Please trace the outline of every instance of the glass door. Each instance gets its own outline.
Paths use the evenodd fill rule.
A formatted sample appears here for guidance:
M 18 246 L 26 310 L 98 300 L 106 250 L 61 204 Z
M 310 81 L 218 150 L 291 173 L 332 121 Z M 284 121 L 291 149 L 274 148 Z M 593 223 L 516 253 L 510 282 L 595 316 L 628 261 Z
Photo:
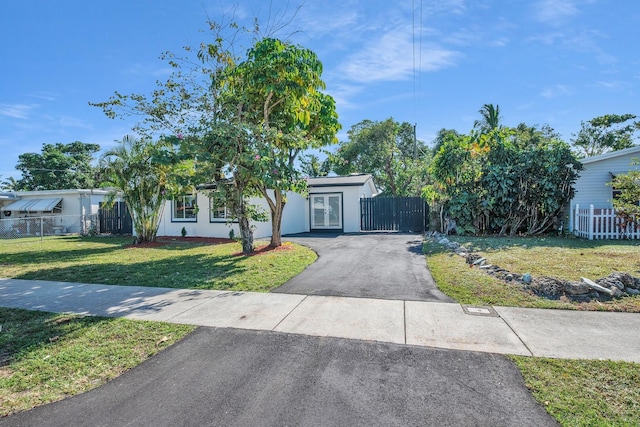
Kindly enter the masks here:
M 311 211 L 311 229 L 342 229 L 342 194 L 316 194 L 311 196 Z

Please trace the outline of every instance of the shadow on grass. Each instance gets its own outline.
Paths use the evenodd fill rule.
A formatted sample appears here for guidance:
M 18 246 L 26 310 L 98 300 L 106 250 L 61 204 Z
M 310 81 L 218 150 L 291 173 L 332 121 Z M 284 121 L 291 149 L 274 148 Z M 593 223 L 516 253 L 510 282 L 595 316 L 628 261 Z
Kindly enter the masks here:
M 113 321 L 113 319 L 99 317 L 67 315 L 41 311 L 33 311 L 22 309 L 0 307 L 0 323 L 4 327 L 0 336 L 0 368 L 20 359 L 30 353 L 36 351 L 40 348 L 50 346 L 55 342 L 68 335 L 80 333 L 85 329 L 101 323 Z
M 0 256 L 3 264 L 33 264 L 65 261 L 66 262 L 82 259 L 94 255 L 104 255 L 122 249 L 124 245 L 130 243 L 130 238 L 94 237 L 67 236 L 54 239 L 46 239 L 42 242 L 38 241 L 30 241 L 31 246 L 24 245 L 17 243 L 19 252 L 9 252 L 4 248 L 8 246 L 7 244 L 0 245 Z M 55 247 L 61 245 L 71 245 L 76 244 L 76 248 L 70 249 L 60 249 Z M 84 245 L 98 243 L 102 245 L 102 247 L 88 248 Z
M 241 264 L 244 258 L 225 255 L 218 256 L 205 254 L 186 255 L 181 254 L 175 257 L 131 263 L 124 263 L 114 262 L 95 264 L 84 264 L 61 267 L 48 267 L 44 263 L 40 268 L 12 276 L 17 279 L 44 280 L 68 282 L 119 285 L 195 289 L 227 289 L 231 287 L 226 279 L 246 273 L 247 268 Z

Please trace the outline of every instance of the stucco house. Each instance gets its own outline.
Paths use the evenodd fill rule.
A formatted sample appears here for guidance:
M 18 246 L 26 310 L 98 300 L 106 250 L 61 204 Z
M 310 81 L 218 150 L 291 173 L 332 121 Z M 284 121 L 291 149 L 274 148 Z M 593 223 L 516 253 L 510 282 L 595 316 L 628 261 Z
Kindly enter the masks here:
M 635 146 L 630 148 L 606 153 L 601 155 L 585 158 L 581 160 L 584 167 L 575 185 L 576 193 L 570 204 L 569 223 L 569 230 L 582 237 L 595 238 L 619 238 L 620 232 L 613 221 L 614 216 L 612 200 L 615 196 L 617 190 L 609 184 L 615 175 L 621 174 L 640 169 L 640 165 L 634 165 L 634 160 L 640 159 L 640 146 Z
M 360 199 L 374 197 L 379 193 L 370 174 L 314 178 L 308 178 L 308 195 L 304 196 L 291 192 L 287 194 L 287 202 L 283 211 L 282 228 L 282 235 L 313 231 L 360 232 Z M 228 237 L 231 230 L 239 237 L 238 223 L 229 218 L 228 212 L 224 206 L 215 206 L 204 191 L 179 197 L 167 202 L 162 213 L 158 235 L 163 236 L 180 236 L 183 228 L 189 236 L 212 237 Z M 261 238 L 271 237 L 271 222 L 254 222 L 254 237 Z M 251 203 L 260 206 L 265 212 L 269 213 L 267 202 L 262 198 L 254 198 Z

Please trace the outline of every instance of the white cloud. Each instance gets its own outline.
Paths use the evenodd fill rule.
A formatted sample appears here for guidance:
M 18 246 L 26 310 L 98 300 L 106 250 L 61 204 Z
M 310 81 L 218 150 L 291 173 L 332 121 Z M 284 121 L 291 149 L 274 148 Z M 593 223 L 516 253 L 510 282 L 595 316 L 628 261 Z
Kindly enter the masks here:
M 27 95 L 29 97 L 38 99 L 46 101 L 55 101 L 59 95 L 59 94 L 52 92 L 36 92 L 31 94 Z
M 32 110 L 39 106 L 35 104 L 26 105 L 28 104 L 0 104 L 0 115 L 9 117 L 17 119 L 28 119 Z
M 59 125 L 63 127 L 71 127 L 85 129 L 91 129 L 92 125 L 81 119 L 75 117 L 69 116 L 60 116 L 53 119 Z
M 362 82 L 391 81 L 405 80 L 413 77 L 414 67 L 414 48 L 411 29 L 400 27 L 388 32 L 369 44 L 362 50 L 350 56 L 341 68 L 346 78 L 353 81 Z M 433 44 L 427 45 L 422 44 L 422 52 L 415 52 L 415 71 L 434 71 L 453 66 L 460 55 L 457 51 L 448 50 Z M 418 64 L 420 57 L 423 64 Z
M 550 87 L 545 88 L 540 95 L 548 99 L 557 98 L 557 97 L 566 96 L 570 95 L 570 91 L 565 85 L 557 84 Z
M 619 81 L 599 81 L 595 83 L 596 88 L 597 87 L 613 90 L 619 90 L 628 87 L 629 85 L 628 83 Z
M 465 13 L 467 9 L 465 0 L 434 0 L 430 1 L 426 1 L 426 5 L 423 5 L 423 13 L 425 12 L 431 14 L 455 14 L 460 15 Z
M 578 10 L 573 0 L 540 0 L 534 6 L 534 16 L 538 21 L 552 25 L 558 25 L 563 23 L 568 18 L 577 14 Z

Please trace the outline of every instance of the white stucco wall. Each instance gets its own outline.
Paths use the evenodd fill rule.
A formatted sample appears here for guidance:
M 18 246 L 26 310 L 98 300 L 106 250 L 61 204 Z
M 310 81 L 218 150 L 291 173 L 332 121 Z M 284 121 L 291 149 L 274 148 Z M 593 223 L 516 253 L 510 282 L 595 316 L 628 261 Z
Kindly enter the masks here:
M 236 222 L 228 223 L 224 221 L 210 222 L 210 206 L 208 196 L 200 192 L 196 195 L 199 208 L 196 217 L 196 221 L 178 220 L 172 218 L 172 201 L 166 201 L 158 230 L 158 236 L 180 236 L 183 226 L 189 236 L 212 237 L 220 237 L 225 238 L 229 237 L 229 232 L 233 229 L 236 237 L 240 236 L 239 228 Z M 291 234 L 308 231 L 305 219 L 309 216 L 305 211 L 306 199 L 296 193 L 288 193 L 287 200 L 283 213 L 282 228 L 282 234 Z M 251 222 L 254 229 L 254 239 L 271 237 L 271 219 L 265 222 Z M 264 198 L 253 198 L 249 202 L 258 206 L 270 217 L 269 206 Z

